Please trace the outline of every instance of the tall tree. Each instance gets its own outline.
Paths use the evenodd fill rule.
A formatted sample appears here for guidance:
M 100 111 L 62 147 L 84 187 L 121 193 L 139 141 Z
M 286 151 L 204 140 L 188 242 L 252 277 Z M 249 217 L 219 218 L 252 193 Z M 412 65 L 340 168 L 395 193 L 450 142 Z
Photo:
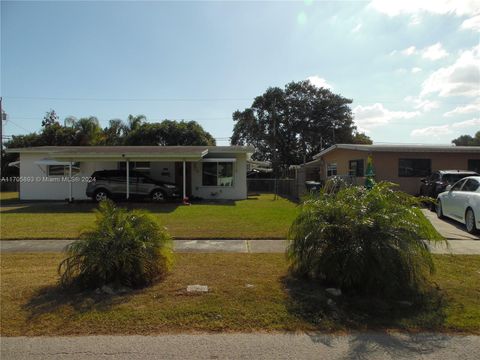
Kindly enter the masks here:
M 372 141 L 365 134 L 359 133 L 354 125 L 350 105 L 352 101 L 332 92 L 328 89 L 316 87 L 308 81 L 301 81 L 288 83 L 284 89 L 276 87 L 267 89 L 265 93 L 255 98 L 252 106 L 242 111 L 238 110 L 232 114 L 235 124 L 231 142 L 236 145 L 250 144 L 256 148 L 255 159 L 272 161 L 275 168 L 284 168 L 290 165 L 308 161 L 322 149 L 337 143 L 367 143 Z
M 457 146 L 480 146 L 480 131 L 477 131 L 475 135 L 473 137 L 469 135 L 463 135 L 451 141 Z
M 134 130 L 130 131 L 127 135 L 125 141 L 126 145 L 160 145 L 165 146 L 188 145 L 215 145 L 215 141 L 213 137 L 194 121 L 187 122 L 183 121 L 178 122 L 169 120 L 165 120 L 159 123 L 143 123 Z

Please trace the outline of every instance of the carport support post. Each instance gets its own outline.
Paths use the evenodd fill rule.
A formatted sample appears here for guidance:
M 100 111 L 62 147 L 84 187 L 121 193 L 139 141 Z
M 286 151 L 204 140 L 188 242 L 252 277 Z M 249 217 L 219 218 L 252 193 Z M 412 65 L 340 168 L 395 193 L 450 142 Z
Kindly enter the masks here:
M 71 204 L 72 200 L 72 163 L 70 160 L 69 167 L 69 201 Z
M 126 198 L 128 201 L 130 193 L 129 188 L 130 184 L 129 183 L 129 160 L 126 160 Z
M 183 164 L 183 180 L 182 178 L 183 186 L 183 194 L 182 201 L 185 202 L 186 200 L 186 162 L 184 159 Z

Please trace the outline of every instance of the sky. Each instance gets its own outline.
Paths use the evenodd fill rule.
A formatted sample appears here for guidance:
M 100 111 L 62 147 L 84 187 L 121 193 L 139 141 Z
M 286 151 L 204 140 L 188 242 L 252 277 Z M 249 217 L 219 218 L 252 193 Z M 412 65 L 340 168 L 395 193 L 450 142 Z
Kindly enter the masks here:
M 113 118 L 126 119 L 129 114 L 145 114 L 148 121 L 175 120 L 195 120 L 215 137 L 218 145 L 227 145 L 233 129 L 232 112 L 250 107 L 255 96 L 261 95 L 267 88 L 305 79 L 353 100 L 352 107 L 357 127 L 368 134 L 375 143 L 426 143 L 445 144 L 462 134 L 473 134 L 480 129 L 480 1 L 443 0 L 425 1 L 307 1 L 189 1 L 70 1 L 52 2 L 1 1 L 1 94 L 8 119 L 4 127 L 4 135 L 15 135 L 40 130 L 42 116 L 53 108 L 61 118 L 96 116 L 104 127 Z

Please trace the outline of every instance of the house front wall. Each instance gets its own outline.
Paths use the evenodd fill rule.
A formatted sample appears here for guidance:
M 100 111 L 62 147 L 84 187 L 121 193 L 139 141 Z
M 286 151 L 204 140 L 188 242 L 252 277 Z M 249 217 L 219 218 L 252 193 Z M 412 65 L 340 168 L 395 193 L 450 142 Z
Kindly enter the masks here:
M 234 177 L 233 182 L 233 186 L 204 186 L 202 183 L 202 174 L 203 162 L 192 162 L 192 195 L 205 199 L 225 199 L 238 200 L 247 198 L 247 182 L 246 178 L 247 162 L 247 156 L 245 153 L 237 154 L 219 154 L 209 153 L 205 158 L 215 158 L 219 159 L 223 158 L 230 159 L 235 158 L 236 161 L 233 164 L 233 173 Z
M 371 152 L 372 157 L 376 181 L 389 181 L 398 184 L 401 190 L 416 196 L 419 192 L 421 183 L 420 181 L 421 177 L 399 177 L 399 159 L 430 159 L 431 163 L 431 171 L 456 169 L 463 170 L 468 170 L 468 160 L 480 160 L 480 154 L 470 153 L 428 152 Z M 321 176 L 324 180 L 326 177 L 327 164 L 337 163 L 337 175 L 349 175 L 349 161 L 363 159 L 366 169 L 366 164 L 369 153 L 364 151 L 340 149 L 336 149 L 322 156 Z M 358 178 L 358 183 L 362 183 L 365 178 Z
M 47 165 L 36 164 L 37 161 L 50 158 L 47 153 L 20 153 L 20 179 L 21 179 L 19 196 L 20 200 L 66 200 L 69 196 L 69 188 L 68 177 L 48 175 Z M 202 161 L 195 161 L 191 163 L 191 187 L 192 195 L 206 199 L 245 199 L 247 195 L 246 174 L 246 154 L 209 154 L 209 158 L 236 158 L 233 167 L 234 185 L 230 187 L 216 186 L 202 186 Z M 96 171 L 100 170 L 117 169 L 119 165 L 117 161 L 86 161 L 80 161 L 80 171 L 75 176 L 75 180 L 72 184 L 72 197 L 76 200 L 84 200 L 88 199 L 86 195 L 87 179 Z M 175 179 L 175 162 L 151 161 L 149 170 L 144 172 L 154 179 L 174 183 Z
M 22 153 L 20 156 L 20 189 L 19 196 L 20 200 L 64 200 L 69 197 L 69 185 L 68 181 L 60 176 L 48 176 L 47 165 L 39 165 L 35 163 L 40 160 L 49 158 L 48 153 L 42 154 L 37 153 L 33 154 Z M 92 162 L 80 162 L 80 172 L 74 176 L 78 179 L 72 185 L 72 197 L 75 199 L 87 199 L 85 192 L 88 183 L 87 181 L 94 171 L 106 169 L 114 169 L 118 166 L 116 162 Z

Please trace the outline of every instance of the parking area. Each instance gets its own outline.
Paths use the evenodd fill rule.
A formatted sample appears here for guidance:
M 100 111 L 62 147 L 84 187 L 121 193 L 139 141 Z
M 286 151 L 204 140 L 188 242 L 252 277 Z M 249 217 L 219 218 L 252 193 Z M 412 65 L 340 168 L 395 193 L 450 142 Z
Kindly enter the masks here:
M 472 235 L 467 232 L 464 225 L 453 220 L 447 219 L 439 219 L 436 214 L 436 213 L 427 209 L 423 209 L 423 212 L 440 234 L 448 240 L 480 240 L 479 234 Z

